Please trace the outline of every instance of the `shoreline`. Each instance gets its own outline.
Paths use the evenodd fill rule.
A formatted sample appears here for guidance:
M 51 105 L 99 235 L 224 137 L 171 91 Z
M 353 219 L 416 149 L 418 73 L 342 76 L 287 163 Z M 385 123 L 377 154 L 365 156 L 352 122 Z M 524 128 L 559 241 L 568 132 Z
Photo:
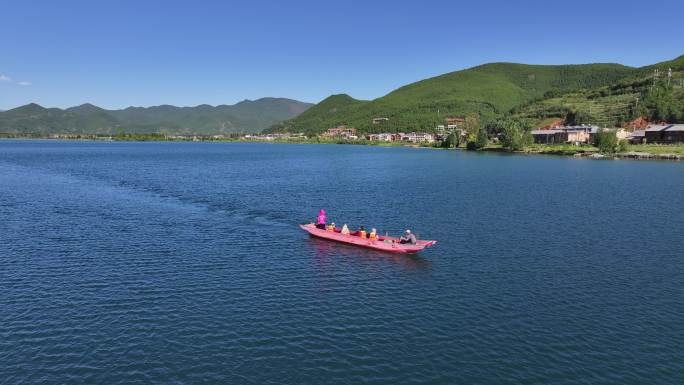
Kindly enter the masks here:
M 469 150 L 464 147 L 448 148 L 443 147 L 436 143 L 421 143 L 383 142 L 334 140 L 299 140 L 293 139 L 287 140 L 250 140 L 242 138 L 213 138 L 209 137 L 189 138 L 166 137 L 158 135 L 135 135 L 120 137 L 112 136 L 78 135 L 59 137 L 11 135 L 13 136 L 0 136 L 0 140 L 26 140 L 100 142 L 192 142 L 215 143 L 261 143 L 284 144 L 332 144 L 365 146 L 418 148 L 475 152 L 487 152 L 505 154 L 530 155 L 546 155 L 603 160 L 655 160 L 684 161 L 684 145 L 679 146 L 667 145 L 630 145 L 630 151 L 619 153 L 606 154 L 600 153 L 594 146 L 542 145 L 537 144 L 523 150 L 512 151 L 495 144 L 476 150 Z M 681 152 L 660 152 L 646 151 L 650 148 L 665 149 L 675 148 Z
M 491 152 L 508 154 L 529 155 L 543 155 L 591 159 L 598 160 L 657 160 L 684 161 L 684 154 L 666 153 L 654 153 L 639 151 L 630 151 L 619 153 L 606 154 L 595 151 L 587 151 L 581 150 L 573 151 L 555 150 L 551 149 L 534 151 L 535 150 L 509 151 L 497 148 L 486 148 L 479 150 L 485 152 Z

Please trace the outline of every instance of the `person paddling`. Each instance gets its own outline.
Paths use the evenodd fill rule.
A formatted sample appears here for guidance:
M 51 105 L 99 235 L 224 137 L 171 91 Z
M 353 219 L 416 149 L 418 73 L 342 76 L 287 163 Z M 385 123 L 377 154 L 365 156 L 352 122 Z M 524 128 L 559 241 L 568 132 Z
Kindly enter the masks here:
M 318 215 L 316 224 L 316 228 L 321 229 L 325 229 L 326 227 L 326 220 L 327 222 L 326 214 L 325 210 L 321 209 Z

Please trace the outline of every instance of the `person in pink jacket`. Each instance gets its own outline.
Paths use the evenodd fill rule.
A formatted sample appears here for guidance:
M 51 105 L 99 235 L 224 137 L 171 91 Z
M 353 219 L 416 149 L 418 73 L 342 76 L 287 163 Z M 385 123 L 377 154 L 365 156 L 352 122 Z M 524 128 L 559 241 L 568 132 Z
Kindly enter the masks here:
M 321 229 L 325 229 L 327 220 L 325 210 L 321 209 L 318 215 L 316 224 L 316 228 Z

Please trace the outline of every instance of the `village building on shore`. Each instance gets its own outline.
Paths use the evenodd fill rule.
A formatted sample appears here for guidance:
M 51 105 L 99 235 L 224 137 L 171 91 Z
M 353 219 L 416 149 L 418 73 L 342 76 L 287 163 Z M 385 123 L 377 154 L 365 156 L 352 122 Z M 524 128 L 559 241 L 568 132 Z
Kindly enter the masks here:
M 588 143 L 595 143 L 596 139 L 596 135 L 598 134 L 599 130 L 606 132 L 614 132 L 618 140 L 624 140 L 628 138 L 630 134 L 628 131 L 623 128 L 599 128 L 594 125 L 589 133 Z
M 402 137 L 402 141 L 407 141 L 413 143 L 433 143 L 435 140 L 434 135 L 429 133 L 423 132 L 411 132 Z
M 650 126 L 644 130 L 645 139 L 647 143 L 664 144 L 679 143 L 684 142 L 684 124 L 672 124 L 668 125 L 658 125 Z
M 255 135 L 249 134 L 244 136 L 245 139 L 250 140 L 271 141 L 277 140 L 300 139 L 304 140 L 308 138 L 303 133 L 273 133 L 271 134 L 259 135 Z
M 543 144 L 559 144 L 572 143 L 577 145 L 591 142 L 591 136 L 593 132 L 594 134 L 600 129 L 596 126 L 585 125 L 573 126 L 565 126 L 559 125 L 552 128 L 536 130 L 530 131 L 533 137 L 534 143 Z
M 631 134 L 623 128 L 601 128 L 597 126 L 589 125 L 579 125 L 577 126 L 558 126 L 548 129 L 533 130 L 531 133 L 536 144 L 571 144 L 578 145 L 595 143 L 597 134 L 601 130 L 608 132 L 615 132 L 616 136 L 619 140 L 627 139 Z
M 642 144 L 646 142 L 645 135 L 645 130 L 634 130 L 634 131 L 630 133 L 627 139 L 630 144 Z
M 531 133 L 532 134 L 534 143 L 539 144 L 561 144 L 567 142 L 567 134 L 563 130 L 555 129 L 545 129 L 543 130 L 532 130 Z
M 446 129 L 448 130 L 452 130 L 462 128 L 466 121 L 465 117 L 461 116 L 457 117 L 449 117 L 445 118 Z
M 436 126 L 435 130 L 434 141 L 442 141 L 446 139 L 448 135 L 453 133 L 457 135 L 464 136 L 465 132 L 464 125 L 466 120 L 465 117 L 446 117 L 445 120 L 445 124 L 441 124 Z
M 401 140 L 403 133 L 380 133 L 378 134 L 367 134 L 366 137 L 367 140 L 372 141 L 390 142 L 397 141 Z
M 370 141 L 374 141 L 391 142 L 399 141 L 415 143 L 431 143 L 435 142 L 435 135 L 430 133 L 422 132 L 411 132 L 409 133 L 391 133 L 369 134 L 366 135 L 366 139 Z
M 560 119 L 540 129 L 531 130 L 531 134 L 535 144 L 569 144 L 577 146 L 595 144 L 598 136 L 599 132 L 613 132 L 618 140 L 636 144 L 643 144 L 648 143 L 661 144 L 684 143 L 684 124 L 650 124 L 643 128 L 636 129 L 636 124 L 629 127 L 629 131 L 624 128 L 602 128 L 596 125 L 564 125 Z M 354 141 L 362 139 L 374 142 L 401 142 L 419 144 L 429 144 L 445 141 L 451 135 L 456 135 L 458 143 L 462 143 L 467 135 L 465 124 L 467 120 L 463 117 L 449 117 L 444 119 L 444 124 L 438 124 L 433 132 L 399 132 L 395 133 L 387 132 L 358 134 L 356 128 L 345 125 L 340 125 L 328 129 L 318 136 L 324 139 L 340 139 L 348 141 Z M 247 135 L 243 138 L 256 140 L 307 139 L 303 133 L 294 134 L 288 133 L 273 133 L 275 134 Z M 372 124 L 377 125 L 388 122 L 390 118 L 382 117 L 372 118 Z M 493 143 L 498 143 L 500 139 L 501 133 L 488 139 Z M 639 126 L 643 126 L 646 119 L 638 122 Z M 217 135 L 212 139 L 219 139 Z
M 329 129 L 321 135 L 321 137 L 330 139 L 335 138 L 340 138 L 344 139 L 353 140 L 358 139 L 357 132 L 356 128 L 350 127 L 345 126 L 347 125 L 341 125 L 336 127 Z

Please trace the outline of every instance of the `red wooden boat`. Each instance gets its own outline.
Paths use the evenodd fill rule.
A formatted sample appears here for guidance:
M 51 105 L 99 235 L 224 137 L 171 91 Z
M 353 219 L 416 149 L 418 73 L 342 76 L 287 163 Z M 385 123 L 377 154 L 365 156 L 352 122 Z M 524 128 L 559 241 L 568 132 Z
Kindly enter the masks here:
M 371 240 L 367 238 L 362 238 L 354 233 L 347 235 L 341 234 L 341 230 L 337 228 L 333 231 L 316 228 L 314 223 L 299 226 L 311 235 L 321 238 L 368 248 L 390 252 L 403 253 L 415 253 L 427 247 L 434 245 L 438 241 L 430 240 L 418 240 L 416 244 L 401 244 L 399 238 L 384 236 L 379 236 L 377 240 Z

